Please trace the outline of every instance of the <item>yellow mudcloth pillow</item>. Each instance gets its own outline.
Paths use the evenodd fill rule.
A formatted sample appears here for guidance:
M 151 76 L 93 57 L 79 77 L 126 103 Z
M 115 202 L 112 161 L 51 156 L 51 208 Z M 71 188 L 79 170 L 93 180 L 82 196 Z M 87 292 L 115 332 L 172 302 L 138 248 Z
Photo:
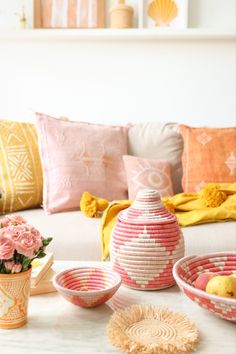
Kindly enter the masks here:
M 5 120 L 0 120 L 0 185 L 3 192 L 3 196 L 0 200 L 0 214 L 36 207 L 42 203 L 42 188 L 43 184 L 41 164 L 38 148 L 36 128 L 31 124 L 18 122 L 14 122 Z

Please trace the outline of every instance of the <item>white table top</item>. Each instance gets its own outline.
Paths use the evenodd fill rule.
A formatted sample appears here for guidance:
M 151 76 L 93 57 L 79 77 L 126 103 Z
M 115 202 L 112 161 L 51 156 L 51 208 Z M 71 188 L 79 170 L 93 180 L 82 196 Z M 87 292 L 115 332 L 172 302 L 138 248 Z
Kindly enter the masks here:
M 216 317 L 194 303 L 179 291 L 177 286 L 162 290 L 156 291 L 140 291 L 134 290 L 121 286 L 115 296 L 105 304 L 96 308 L 86 309 L 75 306 L 67 301 L 57 293 L 46 294 L 31 297 L 29 307 L 28 322 L 25 326 L 18 329 L 12 329 L 8 330 L 0 329 L 0 354 L 68 354 L 101 353 L 120 353 L 120 351 L 111 345 L 106 335 L 106 328 L 114 309 L 128 306 L 132 304 L 141 303 L 167 307 L 171 310 L 184 313 L 195 323 L 199 330 L 201 339 L 196 353 L 207 354 L 236 354 L 236 327 L 234 324 Z M 60 262 L 58 261 L 54 263 L 54 269 L 62 269 L 72 267 L 79 265 L 96 265 L 96 262 Z M 109 266 L 106 262 L 103 266 Z

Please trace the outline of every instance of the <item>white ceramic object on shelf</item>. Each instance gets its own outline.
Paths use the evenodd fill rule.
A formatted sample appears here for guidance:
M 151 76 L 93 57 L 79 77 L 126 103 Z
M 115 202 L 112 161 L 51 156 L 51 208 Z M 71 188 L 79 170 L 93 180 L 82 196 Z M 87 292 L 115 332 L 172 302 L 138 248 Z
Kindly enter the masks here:
M 113 269 L 121 275 L 123 284 L 132 288 L 144 290 L 152 290 L 165 288 L 174 285 L 175 281 L 172 274 L 172 270 L 174 263 L 184 256 L 184 240 L 175 215 L 169 213 L 162 203 L 158 192 L 154 190 L 142 190 L 137 195 L 136 199 L 132 205 L 118 214 L 117 221 L 111 236 L 110 255 Z

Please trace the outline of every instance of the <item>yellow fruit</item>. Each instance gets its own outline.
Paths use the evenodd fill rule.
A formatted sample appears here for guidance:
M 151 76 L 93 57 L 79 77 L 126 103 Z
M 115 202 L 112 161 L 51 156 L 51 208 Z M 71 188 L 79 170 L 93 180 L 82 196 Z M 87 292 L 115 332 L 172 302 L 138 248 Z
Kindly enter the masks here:
M 236 282 L 233 276 L 216 276 L 209 280 L 209 281 L 206 287 L 206 292 L 208 293 L 230 298 L 235 298 L 236 300 Z
M 229 276 L 235 278 L 236 278 L 236 273 L 234 273 Z

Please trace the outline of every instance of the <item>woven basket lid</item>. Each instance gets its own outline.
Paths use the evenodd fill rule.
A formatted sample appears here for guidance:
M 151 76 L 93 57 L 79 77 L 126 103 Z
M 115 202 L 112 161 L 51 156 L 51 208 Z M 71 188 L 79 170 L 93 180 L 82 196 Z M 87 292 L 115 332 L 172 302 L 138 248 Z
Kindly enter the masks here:
M 171 214 L 164 206 L 162 202 L 159 194 L 157 190 L 145 189 L 138 192 L 136 198 L 130 207 L 122 211 L 118 215 L 118 221 L 128 224 L 162 224 L 177 223 L 177 219 L 175 215 Z

